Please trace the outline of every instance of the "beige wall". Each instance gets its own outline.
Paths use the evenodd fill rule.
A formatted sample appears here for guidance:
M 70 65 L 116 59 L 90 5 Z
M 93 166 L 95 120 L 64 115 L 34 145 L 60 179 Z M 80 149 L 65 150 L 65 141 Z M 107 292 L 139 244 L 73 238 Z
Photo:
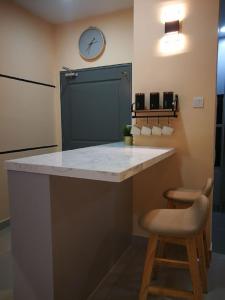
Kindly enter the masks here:
M 133 10 L 131 9 L 126 10 L 100 16 L 63 24 L 56 26 L 55 34 L 56 48 L 57 53 L 56 58 L 56 73 L 58 85 L 59 87 L 59 73 L 63 65 L 73 69 L 86 68 L 132 62 L 133 52 Z M 91 62 L 84 61 L 79 54 L 79 47 L 78 49 L 79 38 L 82 32 L 90 26 L 95 26 L 102 30 L 106 39 L 106 48 L 102 56 L 98 60 Z M 56 118 L 58 122 L 57 130 L 58 134 L 58 143 L 61 143 L 61 132 L 60 109 L 60 99 L 59 97 L 60 93 L 58 89 L 57 94 L 57 113 Z
M 186 15 L 183 22 L 182 31 L 186 39 L 186 45 L 179 54 L 170 56 L 162 56 L 158 47 L 164 31 L 164 26 L 160 22 L 160 13 L 165 4 L 170 4 L 175 1 L 153 0 L 134 0 L 134 25 L 133 23 L 133 10 L 128 10 L 53 27 L 7 1 L 3 0 L 0 4 L 0 34 L 1 38 L 0 57 L 0 71 L 4 73 L 52 83 L 56 82 L 59 88 L 59 73 L 63 65 L 76 69 L 87 67 L 133 62 L 133 92 L 143 92 L 173 90 L 180 95 L 180 109 L 179 118 L 170 122 L 176 129 L 174 136 L 169 138 L 164 137 L 136 138 L 134 143 L 155 146 L 169 146 L 177 148 L 177 155 L 153 167 L 134 178 L 134 234 L 143 234 L 136 222 L 141 214 L 151 208 L 165 207 L 165 202 L 161 196 L 163 190 L 181 184 L 197 188 L 203 184 L 207 176 L 212 176 L 213 172 L 215 103 L 215 91 L 217 38 L 218 0 L 180 0 L 186 7 Z M 89 26 L 96 26 L 103 30 L 106 37 L 107 47 L 101 58 L 95 62 L 85 62 L 80 58 L 78 50 L 78 40 L 81 32 Z M 5 174 L 0 173 L 0 220 L 8 217 L 8 205 L 5 181 Z M 57 134 L 57 143 L 61 143 L 61 129 L 59 89 L 55 90 L 56 105 L 54 106 Z M 203 95 L 205 99 L 205 109 L 193 109 L 191 105 L 193 96 Z M 8 156 L 0 156 L 1 164 Z M 34 153 L 22 153 L 18 156 L 31 155 Z
M 57 59 L 57 71 L 59 72 L 62 66 L 65 66 L 77 69 L 124 63 L 128 63 L 132 61 L 133 47 L 133 11 L 131 9 L 117 12 L 100 16 L 63 24 L 57 25 L 55 32 Z M 95 26 L 102 30 L 106 39 L 106 47 L 105 51 L 101 57 L 95 61 L 91 62 L 87 62 L 82 59 L 79 54 L 79 47 L 78 49 L 79 38 L 82 32 L 90 26 Z
M 28 86 L 4 79 L 0 79 L 1 92 L 0 96 L 1 106 L 4 106 L 4 115 L 1 116 L 0 125 L 1 150 L 3 151 L 9 148 L 31 147 L 41 144 L 61 144 L 61 126 L 60 105 L 59 72 L 63 65 L 73 68 L 81 68 L 132 62 L 133 42 L 133 13 L 131 9 L 78 21 L 56 26 L 51 25 L 14 4 L 9 0 L 2 0 L 0 4 L 0 34 L 1 38 L 0 57 L 0 73 L 26 78 L 31 80 L 40 81 L 52 84 L 56 83 L 57 87 L 55 91 L 44 88 Z M 97 26 L 105 33 L 107 44 L 104 54 L 96 62 L 84 62 L 79 55 L 78 42 L 80 34 L 89 26 Z M 9 217 L 7 186 L 6 181 L 6 174 L 3 168 L 3 160 L 18 157 L 27 156 L 47 152 L 43 151 L 30 152 L 0 156 L 0 221 Z M 34 125 L 27 127 L 27 122 Z M 13 133 L 17 128 L 17 134 Z M 29 108 L 28 103 L 32 104 Z
M 55 58 L 54 59 L 53 27 L 46 22 L 28 12 L 16 5 L 10 0 L 0 0 L 0 34 L 1 38 L 0 57 L 0 67 L 1 73 L 6 74 L 24 77 L 33 80 L 45 82 L 52 84 L 54 83 L 53 79 Z
M 37 81 L 54 84 L 54 77 L 55 55 L 53 27 L 46 22 L 32 15 L 23 9 L 14 4 L 9 0 L 0 0 L 0 35 L 1 39 L 0 54 L 0 73 L 8 75 L 15 76 Z M 53 89 L 6 79 L 0 77 L 0 151 L 47 145 L 56 143 L 55 121 L 54 110 L 54 91 Z M 3 167 L 3 161 L 6 159 L 12 159 L 16 157 L 28 156 L 49 151 L 33 151 L 15 154 L 5 155 L 0 155 L 0 221 L 9 217 L 8 197 L 6 181 L 6 173 Z
M 134 92 L 144 92 L 148 95 L 150 91 L 163 91 L 172 90 L 179 94 L 180 100 L 180 111 L 178 119 L 170 122 L 177 129 L 173 137 L 151 137 L 147 138 L 141 137 L 135 139 L 135 143 L 141 145 L 176 147 L 177 153 L 175 157 L 158 165 L 148 172 L 149 177 L 145 177 L 146 172 L 134 179 L 134 234 L 143 234 L 136 221 L 139 216 L 150 208 L 166 206 L 160 194 L 169 187 L 183 184 L 188 187 L 201 187 L 208 176 L 213 176 L 214 144 L 215 118 L 216 72 L 217 42 L 218 0 L 184 0 L 178 1 L 134 0 L 134 47 L 133 70 L 133 84 Z M 185 17 L 182 24 L 182 31 L 187 43 L 179 53 L 168 56 L 164 53 L 160 52 L 158 47 L 161 39 L 164 35 L 164 26 L 160 21 L 160 17 L 163 7 L 178 3 L 183 4 L 185 9 Z M 194 96 L 204 96 L 205 104 L 203 109 L 192 109 L 192 100 Z

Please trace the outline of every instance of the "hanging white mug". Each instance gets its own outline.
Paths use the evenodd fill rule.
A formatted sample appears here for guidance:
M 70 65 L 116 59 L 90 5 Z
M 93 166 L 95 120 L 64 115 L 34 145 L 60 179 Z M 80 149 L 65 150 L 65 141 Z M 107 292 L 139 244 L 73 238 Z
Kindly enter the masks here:
M 149 127 L 143 126 L 141 129 L 141 135 L 147 136 L 151 136 L 152 132 L 151 128 Z
M 141 129 L 137 126 L 133 125 L 131 129 L 131 133 L 133 136 L 137 136 L 141 135 Z
M 153 126 L 152 129 L 152 135 L 161 136 L 162 135 L 162 131 L 161 127 L 157 126 Z
M 173 128 L 169 126 L 163 126 L 162 130 L 162 134 L 167 136 L 171 136 L 174 132 L 174 128 Z

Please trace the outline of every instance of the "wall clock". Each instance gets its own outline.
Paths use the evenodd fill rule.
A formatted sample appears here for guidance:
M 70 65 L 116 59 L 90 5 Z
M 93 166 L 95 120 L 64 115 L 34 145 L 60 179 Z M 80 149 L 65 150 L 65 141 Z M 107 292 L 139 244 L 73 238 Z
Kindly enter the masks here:
M 106 43 L 104 35 L 102 31 L 95 27 L 90 27 L 84 31 L 81 35 L 79 41 L 79 48 L 80 54 L 82 58 L 88 61 L 91 61 L 97 59 L 103 53 L 105 49 Z

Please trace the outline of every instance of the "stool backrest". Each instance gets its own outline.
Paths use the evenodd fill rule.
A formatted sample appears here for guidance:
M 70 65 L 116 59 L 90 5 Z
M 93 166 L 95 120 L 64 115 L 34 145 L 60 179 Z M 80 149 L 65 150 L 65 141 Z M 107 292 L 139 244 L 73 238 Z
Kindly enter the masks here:
M 198 231 L 202 231 L 205 226 L 209 215 L 210 205 L 208 197 L 204 196 L 206 195 L 202 195 L 197 199 L 196 199 L 194 203 L 187 211 L 189 210 L 189 212 L 192 216 L 191 218 L 193 223 L 194 223 L 193 225 L 196 229 Z
M 212 178 L 208 178 L 206 183 L 202 190 L 202 194 L 206 196 L 207 197 L 209 197 L 211 193 L 213 186 L 213 180 Z

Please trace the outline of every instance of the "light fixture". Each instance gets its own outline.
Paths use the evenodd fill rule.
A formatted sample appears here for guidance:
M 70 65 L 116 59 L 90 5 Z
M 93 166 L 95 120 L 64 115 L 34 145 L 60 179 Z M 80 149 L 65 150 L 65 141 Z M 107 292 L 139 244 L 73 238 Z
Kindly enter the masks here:
M 221 33 L 225 33 L 225 26 L 224 26 L 220 28 L 219 32 Z
M 180 32 L 180 21 L 178 20 L 174 20 L 176 21 L 166 22 L 165 23 L 165 34 L 171 33 Z
M 187 9 L 186 11 L 186 6 L 184 3 L 180 3 L 176 0 L 176 2 L 171 0 L 171 4 L 167 5 L 162 5 L 160 13 L 160 20 L 164 27 L 164 35 L 160 38 L 157 49 L 158 53 L 162 56 L 172 56 L 181 54 L 187 51 L 188 43 L 187 38 L 182 32 L 182 25 L 183 21 L 186 17 Z

